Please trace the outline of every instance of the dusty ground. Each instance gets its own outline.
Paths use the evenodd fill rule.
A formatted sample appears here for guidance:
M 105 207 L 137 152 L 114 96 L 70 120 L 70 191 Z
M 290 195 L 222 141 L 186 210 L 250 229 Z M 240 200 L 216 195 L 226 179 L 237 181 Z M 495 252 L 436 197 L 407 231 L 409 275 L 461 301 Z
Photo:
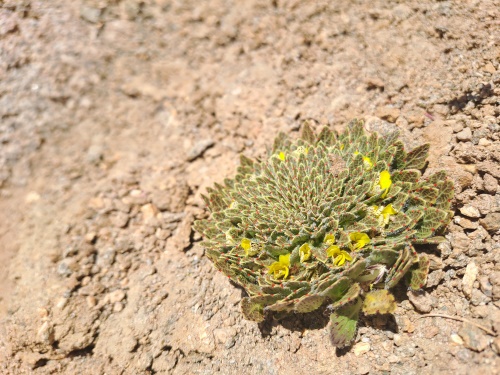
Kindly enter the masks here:
M 9 374 L 349 374 L 500 374 L 500 281 L 500 18 L 498 1 L 337 1 L 309 2 L 293 1 L 79 0 L 0 0 L 0 374 Z M 252 157 L 261 154 L 279 130 L 294 134 L 306 118 L 340 129 L 353 117 L 364 118 L 368 127 L 397 126 L 409 144 L 432 142 L 431 168 L 446 168 L 456 182 L 455 218 L 449 229 L 449 242 L 435 251 L 426 293 L 409 300 L 404 289 L 398 290 L 399 306 L 394 316 L 364 320 L 353 349 L 342 353 L 331 348 L 321 315 L 305 315 L 259 325 L 242 320 L 238 305 L 243 293 L 214 269 L 197 243 L 201 239 L 190 230 L 193 219 L 204 215 L 200 195 L 208 185 L 234 173 L 240 152 Z M 486 328 L 490 333 L 462 321 L 434 317 L 418 318 L 426 312 L 464 318 Z

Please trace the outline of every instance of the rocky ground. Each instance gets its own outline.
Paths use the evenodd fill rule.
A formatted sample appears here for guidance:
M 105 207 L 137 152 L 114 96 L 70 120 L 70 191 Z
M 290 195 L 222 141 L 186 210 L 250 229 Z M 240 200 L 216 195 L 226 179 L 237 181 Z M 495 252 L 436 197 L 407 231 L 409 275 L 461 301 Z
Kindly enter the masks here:
M 0 0 L 0 293 L 0 374 L 334 374 L 500 374 L 500 29 L 500 8 L 497 0 L 445 1 L 300 1 L 74 0 Z M 394 315 L 364 320 L 351 350 L 337 351 L 330 346 L 322 314 L 296 315 L 281 321 L 270 320 L 260 325 L 242 319 L 238 305 L 243 292 L 214 270 L 190 225 L 206 213 L 200 196 L 208 186 L 234 174 L 240 154 L 261 156 L 277 132 L 296 133 L 306 118 L 342 130 L 349 118 L 364 118 L 367 128 L 398 127 L 409 147 L 425 142 L 432 143 L 429 171 L 444 167 L 456 182 L 455 215 L 447 236 L 449 242 L 435 249 L 427 286 L 421 295 L 407 295 L 404 288 L 397 290 L 398 308 Z

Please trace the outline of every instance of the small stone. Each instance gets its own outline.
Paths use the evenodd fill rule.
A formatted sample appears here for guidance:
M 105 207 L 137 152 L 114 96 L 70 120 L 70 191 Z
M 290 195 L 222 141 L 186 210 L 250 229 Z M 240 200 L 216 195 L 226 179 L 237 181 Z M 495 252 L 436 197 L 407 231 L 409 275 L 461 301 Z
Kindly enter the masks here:
M 454 222 L 462 227 L 462 228 L 467 229 L 476 229 L 478 228 L 478 224 L 475 220 L 474 222 L 466 218 L 459 216 L 455 216 L 454 218 Z
M 480 329 L 469 324 L 465 324 L 459 331 L 458 333 L 463 340 L 465 348 L 466 347 L 477 352 L 480 352 L 487 348 L 489 344 L 489 339 Z
M 466 205 L 460 208 L 460 212 L 464 215 L 471 218 L 479 218 L 481 215 L 478 209 L 479 208 L 474 207 L 470 205 Z
M 407 295 L 410 301 L 418 312 L 425 313 L 429 313 L 432 309 L 432 301 L 429 295 L 425 292 L 416 292 L 411 290 L 407 292 Z
M 498 191 L 499 185 L 496 178 L 487 173 L 483 176 L 484 190 L 491 194 L 495 194 Z
M 491 145 L 492 142 L 489 140 L 485 138 L 480 138 L 478 142 L 479 147 L 480 146 L 486 147 L 490 145 Z
M 377 110 L 375 114 L 378 117 L 391 123 L 397 122 L 396 121 L 400 115 L 400 110 L 397 108 L 391 107 L 385 106 L 387 107 L 382 107 Z
M 83 5 L 80 9 L 80 14 L 81 18 L 91 23 L 95 23 L 99 22 L 101 11 L 100 9 Z
M 153 204 L 149 203 L 144 205 L 140 209 L 143 215 L 143 220 L 146 221 L 151 220 L 149 219 L 155 218 L 159 211 L 158 210 Z
M 462 290 L 465 296 L 470 299 L 472 295 L 472 293 L 473 285 L 477 277 L 478 272 L 479 270 L 476 264 L 472 261 L 467 265 L 464 276 L 462 280 Z
M 89 308 L 92 308 L 96 306 L 97 305 L 96 298 L 93 296 L 87 296 L 86 299 L 87 304 Z
M 113 304 L 113 312 L 118 313 L 116 312 L 120 312 L 122 311 L 124 307 L 122 303 L 121 302 L 117 302 Z
M 424 337 L 428 339 L 430 339 L 439 334 L 440 330 L 438 327 L 434 326 L 429 326 L 431 327 L 426 328 L 424 333 Z
M 125 298 L 126 294 L 123 290 L 119 289 L 120 290 L 116 290 L 108 294 L 109 301 L 110 303 L 114 303 L 122 301 Z
M 489 278 L 488 276 L 484 275 L 478 278 L 481 290 L 486 296 L 491 298 L 493 295 L 492 291 L 493 285 L 490 283 Z
M 412 321 L 407 317 L 404 317 L 403 319 L 403 323 L 402 325 L 403 331 L 410 333 L 412 333 L 414 332 L 416 328 Z
M 45 321 L 40 328 L 37 333 L 37 338 L 38 342 L 49 344 L 51 344 L 55 341 L 54 334 L 54 329 L 51 324 L 47 321 Z
M 466 128 L 459 132 L 456 136 L 459 141 L 470 141 L 472 138 L 472 132 L 470 128 L 466 127 Z
M 393 340 L 395 345 L 397 346 L 401 346 L 404 342 L 403 338 L 401 334 L 394 334 Z
M 482 70 L 487 73 L 494 74 L 496 73 L 496 70 L 494 66 L 490 61 L 483 66 Z
M 60 298 L 57 303 L 56 306 L 59 309 L 63 309 L 66 305 L 68 301 L 68 298 Z
M 92 208 L 95 210 L 99 210 L 103 208 L 104 208 L 104 200 L 100 197 L 95 197 L 91 199 L 90 198 L 89 204 L 88 204 L 90 208 Z
M 212 147 L 215 143 L 212 139 L 207 139 L 199 141 L 191 148 L 187 155 L 187 159 L 188 161 L 192 161 L 197 158 L 201 156 L 208 148 Z
M 371 368 L 370 364 L 366 363 L 361 363 L 363 364 L 358 364 L 357 371 L 356 373 L 359 375 L 365 375 L 370 373 Z
M 97 233 L 95 232 L 88 232 L 85 236 L 84 238 L 85 242 L 90 243 L 94 243 L 97 237 Z
M 25 200 L 26 203 L 29 204 L 39 201 L 41 197 L 40 196 L 37 192 L 31 192 L 26 195 Z
M 426 287 L 431 288 L 437 286 L 443 279 L 445 275 L 445 272 L 441 270 L 437 270 L 432 272 L 428 275 Z
M 114 226 L 119 228 L 123 228 L 127 226 L 129 220 L 129 216 L 126 213 L 122 212 L 116 212 L 115 214 L 111 216 L 111 222 Z
M 454 333 L 450 335 L 451 340 L 456 344 L 462 346 L 464 345 L 464 341 L 462 339 L 458 334 Z
M 364 342 L 358 342 L 358 343 L 354 345 L 352 349 L 355 355 L 358 356 L 359 356 L 370 351 L 371 347 L 370 343 Z
M 494 212 L 496 213 L 491 213 L 487 214 L 485 218 L 481 219 L 479 221 L 482 226 L 489 232 L 495 232 L 499 230 L 500 230 L 500 213 Z

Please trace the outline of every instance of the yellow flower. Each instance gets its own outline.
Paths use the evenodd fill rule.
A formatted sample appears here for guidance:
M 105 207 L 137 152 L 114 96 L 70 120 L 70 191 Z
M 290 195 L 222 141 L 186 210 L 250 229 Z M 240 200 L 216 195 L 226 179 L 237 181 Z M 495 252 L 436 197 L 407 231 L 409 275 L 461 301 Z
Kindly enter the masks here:
M 371 169 L 373 167 L 373 163 L 370 158 L 366 156 L 362 156 L 363 160 L 364 166 L 366 169 Z M 357 151 L 355 151 L 354 154 L 355 156 L 359 154 L 361 154 Z
M 269 267 L 268 273 L 273 275 L 274 279 L 278 279 L 282 278 L 285 279 L 287 278 L 289 274 L 290 260 L 290 254 L 286 254 L 288 255 L 280 255 L 279 257 L 279 261 L 277 262 L 272 263 Z
M 258 248 L 255 244 L 253 245 L 252 246 L 251 240 L 247 238 L 243 238 L 240 244 L 240 245 L 243 249 L 245 252 L 245 254 L 248 258 L 248 256 L 252 256 L 258 253 Z
M 299 249 L 300 259 L 301 264 L 309 259 L 310 259 L 311 253 L 310 245 L 308 243 L 304 243 Z
M 328 245 L 331 245 L 335 243 L 336 242 L 334 234 L 328 234 L 324 237 L 324 241 L 323 242 Z
M 386 198 L 389 189 L 392 184 L 391 176 L 389 172 L 385 170 L 380 173 L 379 184 L 381 190 L 385 190 L 384 191 L 382 198 Z
M 340 249 L 337 245 L 331 245 L 327 250 L 327 255 L 332 257 L 333 264 L 337 266 L 341 266 L 347 261 L 349 262 L 353 260 L 349 253 L 345 251 Z
M 373 163 L 369 157 L 365 156 L 363 156 L 364 167 L 367 169 L 371 169 L 373 167 Z
M 343 150 L 345 146 L 344 144 L 340 144 L 340 150 Z
M 280 160 L 285 161 L 286 159 L 285 153 L 283 152 L 279 152 L 278 156 Z
M 357 250 L 363 248 L 366 244 L 370 243 L 370 239 L 368 235 L 364 233 L 358 232 L 354 232 L 349 234 L 349 237 L 352 243 L 352 246 L 351 244 L 353 250 Z
M 381 212 L 381 216 L 383 217 L 383 221 L 384 225 L 388 224 L 390 215 L 391 216 L 397 214 L 397 211 L 393 208 L 392 204 L 388 204 Z

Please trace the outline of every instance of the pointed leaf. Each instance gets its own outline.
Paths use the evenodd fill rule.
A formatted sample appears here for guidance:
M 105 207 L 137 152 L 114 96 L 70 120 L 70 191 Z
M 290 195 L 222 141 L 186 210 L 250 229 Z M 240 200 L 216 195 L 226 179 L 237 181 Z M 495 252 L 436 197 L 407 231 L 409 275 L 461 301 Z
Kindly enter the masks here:
M 330 306 L 332 309 L 336 309 L 350 303 L 358 297 L 361 291 L 361 287 L 360 287 L 359 283 L 356 283 L 352 285 L 351 286 L 340 299 L 332 303 Z
M 258 322 L 262 322 L 264 319 L 263 308 L 263 304 L 252 302 L 250 298 L 246 297 L 242 299 L 240 304 L 242 313 L 247 320 Z
M 409 284 L 411 289 L 415 290 L 419 290 L 426 284 L 427 278 L 429 271 L 430 262 L 428 256 L 425 254 L 419 254 L 419 260 L 418 264 L 413 267 L 410 272 L 410 279 Z

